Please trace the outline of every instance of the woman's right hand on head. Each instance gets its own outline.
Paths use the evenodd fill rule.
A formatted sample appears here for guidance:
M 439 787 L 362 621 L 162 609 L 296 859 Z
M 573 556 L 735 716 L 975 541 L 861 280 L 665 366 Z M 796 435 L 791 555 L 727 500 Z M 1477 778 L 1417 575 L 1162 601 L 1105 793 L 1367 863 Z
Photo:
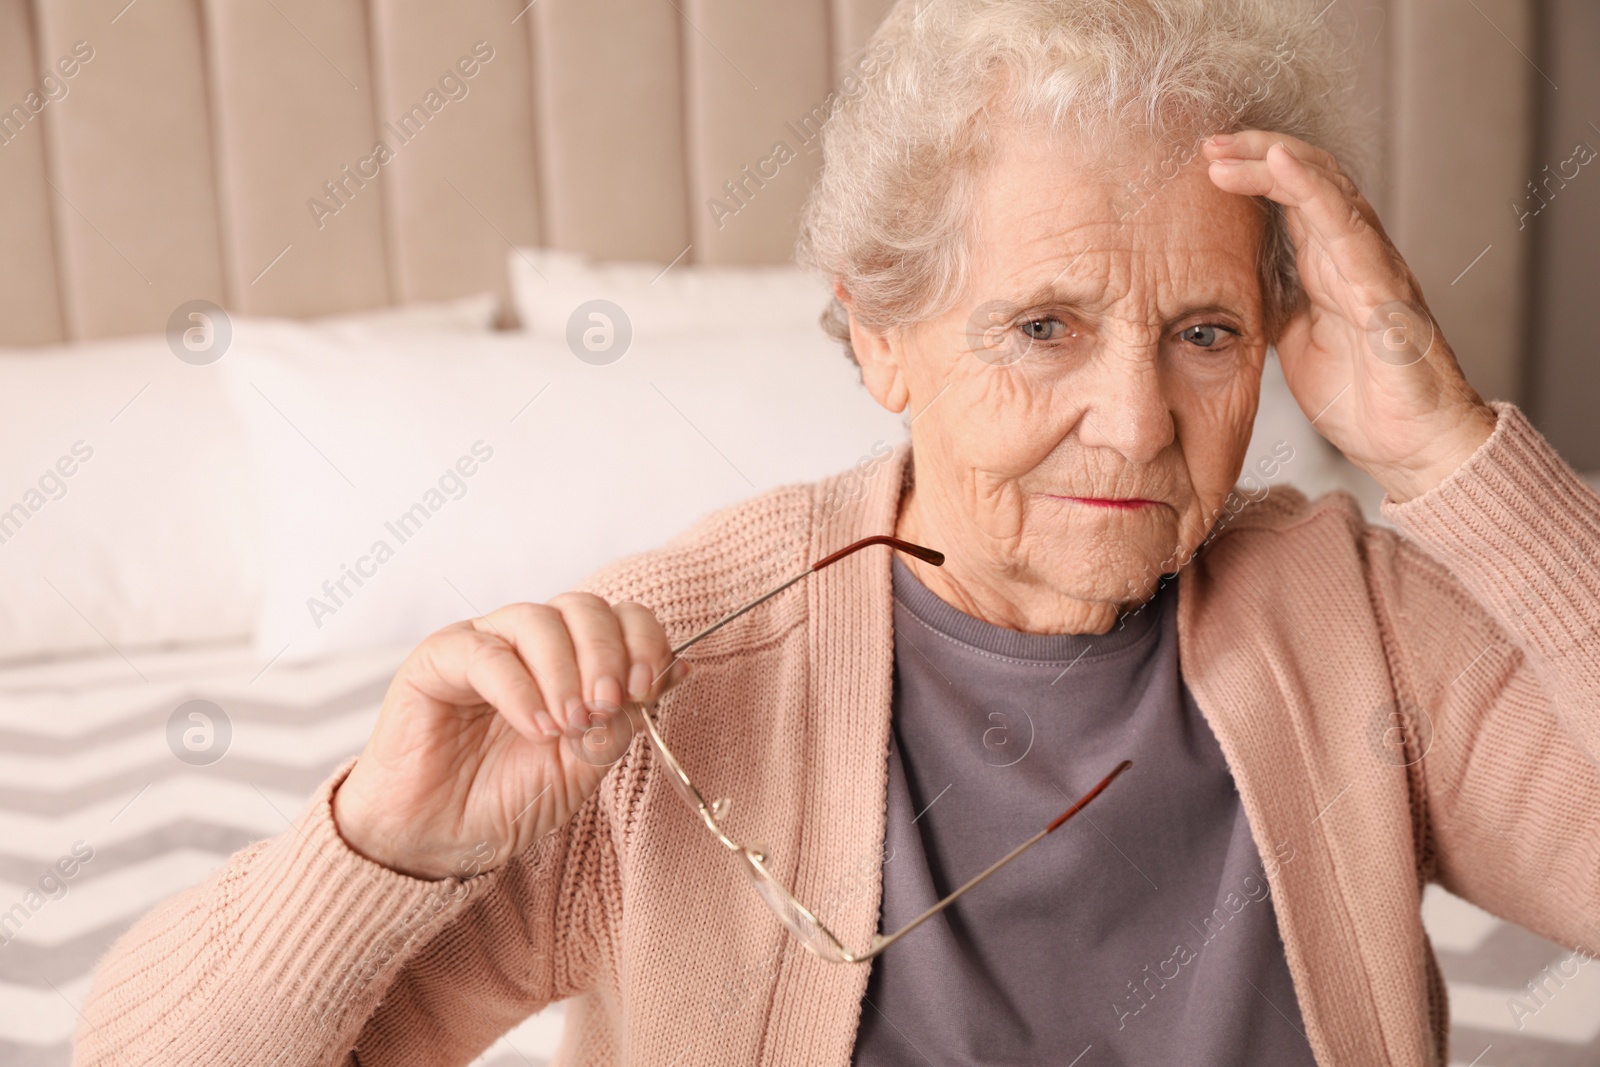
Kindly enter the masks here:
M 649 609 L 629 601 L 612 605 L 592 594 L 565 593 L 544 604 L 513 604 L 478 619 L 452 624 L 429 636 L 408 655 L 387 690 L 375 729 L 352 770 L 333 795 L 334 818 L 341 836 L 357 853 L 394 870 L 419 878 L 469 877 L 505 863 L 576 813 L 627 746 L 636 725 L 622 710 L 625 698 L 653 700 L 687 674 L 687 662 L 674 662 L 666 633 Z

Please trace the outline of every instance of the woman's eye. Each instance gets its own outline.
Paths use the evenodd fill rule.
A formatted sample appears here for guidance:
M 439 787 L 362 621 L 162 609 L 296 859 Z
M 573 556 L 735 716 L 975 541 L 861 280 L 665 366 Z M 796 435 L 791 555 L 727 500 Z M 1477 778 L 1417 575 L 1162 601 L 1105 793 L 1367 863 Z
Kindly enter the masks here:
M 1221 327 L 1209 324 L 1197 324 L 1186 329 L 1179 335 L 1183 339 L 1201 347 L 1208 348 L 1214 347 L 1225 335 L 1233 332 L 1225 327 Z
M 1027 321 L 1021 324 L 1021 328 L 1025 336 L 1031 341 L 1049 341 L 1058 340 L 1070 334 L 1066 324 L 1055 318 L 1046 317 Z

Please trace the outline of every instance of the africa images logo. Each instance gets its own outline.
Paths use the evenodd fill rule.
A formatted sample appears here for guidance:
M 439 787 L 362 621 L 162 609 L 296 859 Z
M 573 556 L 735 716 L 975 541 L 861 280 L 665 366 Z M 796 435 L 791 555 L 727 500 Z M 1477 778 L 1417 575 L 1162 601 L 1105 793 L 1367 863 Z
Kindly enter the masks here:
M 1432 718 L 1424 707 L 1405 700 L 1386 701 L 1375 708 L 1369 717 L 1366 729 L 1366 738 L 1369 749 L 1378 760 L 1389 765 L 1404 767 L 1420 761 L 1430 749 L 1434 738 Z

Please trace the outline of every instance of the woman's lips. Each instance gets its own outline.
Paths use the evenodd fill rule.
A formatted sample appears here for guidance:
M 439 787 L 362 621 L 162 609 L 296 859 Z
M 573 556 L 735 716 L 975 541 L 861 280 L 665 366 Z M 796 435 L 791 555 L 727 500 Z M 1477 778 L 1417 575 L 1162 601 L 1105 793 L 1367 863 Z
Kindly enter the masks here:
M 1134 510 L 1147 507 L 1157 506 L 1158 502 L 1140 498 L 1101 498 L 1070 496 L 1047 494 L 1057 499 L 1087 506 L 1119 510 Z

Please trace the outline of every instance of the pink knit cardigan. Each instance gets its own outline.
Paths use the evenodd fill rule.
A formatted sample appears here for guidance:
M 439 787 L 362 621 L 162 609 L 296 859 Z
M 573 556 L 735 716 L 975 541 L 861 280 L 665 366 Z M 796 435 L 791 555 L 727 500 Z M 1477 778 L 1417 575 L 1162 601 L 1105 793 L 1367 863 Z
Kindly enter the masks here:
M 1284 487 L 1233 515 L 1180 579 L 1181 669 L 1226 756 L 1263 858 L 1308 1038 L 1320 1065 L 1439 1065 L 1446 1062 L 1446 996 L 1418 911 L 1423 886 L 1434 880 L 1494 913 L 1571 947 L 1600 948 L 1600 502 L 1511 405 L 1499 404 L 1496 432 L 1456 474 L 1424 497 L 1382 509 L 1401 533 L 1365 524 L 1347 494 L 1311 501 Z M 141 918 L 100 963 L 76 1039 L 76 1065 L 464 1065 L 526 1016 L 554 1000 L 571 997 L 558 1063 L 656 1065 L 849 1064 L 868 969 L 822 962 L 799 948 L 665 783 L 642 736 L 573 819 L 501 869 L 463 881 L 420 882 L 365 861 L 340 840 L 328 799 L 353 759 L 326 781 L 292 829 L 239 851 L 220 871 Z M 731 797 L 730 833 L 766 845 L 779 873 L 849 942 L 865 946 L 877 926 L 893 643 L 888 549 L 869 549 L 811 579 L 697 646 L 691 677 L 662 704 L 667 739 L 710 794 Z M 909 452 L 905 445 L 866 473 L 778 489 L 713 515 L 664 547 L 605 568 L 586 587 L 651 605 L 672 635 L 686 634 L 836 547 L 893 528 Z M 1062 1006 L 1110 1019 L 1126 975 L 1108 975 L 1104 1001 Z

